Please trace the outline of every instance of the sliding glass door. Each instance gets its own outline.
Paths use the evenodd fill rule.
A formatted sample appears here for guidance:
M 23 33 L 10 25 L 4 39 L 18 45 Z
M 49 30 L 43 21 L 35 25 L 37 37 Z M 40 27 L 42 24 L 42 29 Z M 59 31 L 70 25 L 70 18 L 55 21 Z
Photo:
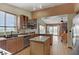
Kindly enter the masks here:
M 47 32 L 48 34 L 59 35 L 59 26 L 47 26 Z
M 47 34 L 53 34 L 53 26 L 47 26 Z
M 59 30 L 58 26 L 53 26 L 53 35 L 59 35 L 59 33 L 58 28 Z
M 51 26 L 47 25 L 47 27 L 44 25 L 39 25 L 39 34 L 50 34 L 55 35 L 59 35 L 60 28 L 59 25 L 53 26 Z

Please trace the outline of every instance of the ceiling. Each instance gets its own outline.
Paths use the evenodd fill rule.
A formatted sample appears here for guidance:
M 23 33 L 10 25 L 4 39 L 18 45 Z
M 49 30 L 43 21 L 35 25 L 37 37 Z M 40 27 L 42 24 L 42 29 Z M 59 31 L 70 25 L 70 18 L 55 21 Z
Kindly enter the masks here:
M 63 4 L 65 3 L 8 3 L 6 4 L 11 5 L 15 7 L 16 7 L 29 11 L 34 11 L 46 8 L 51 7 L 52 7 Z
M 59 15 L 57 16 L 44 17 L 40 19 L 45 22 L 47 24 L 56 24 L 61 23 L 61 19 L 62 20 L 65 22 L 67 22 L 68 18 L 67 20 L 67 15 Z

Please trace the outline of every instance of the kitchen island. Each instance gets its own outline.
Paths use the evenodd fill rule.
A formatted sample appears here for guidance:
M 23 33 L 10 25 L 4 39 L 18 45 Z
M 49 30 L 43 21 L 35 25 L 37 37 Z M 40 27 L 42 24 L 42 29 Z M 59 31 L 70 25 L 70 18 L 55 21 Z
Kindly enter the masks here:
M 48 36 L 39 36 L 35 37 L 31 39 L 30 40 L 30 54 L 33 55 L 49 55 L 50 53 L 50 37 Z

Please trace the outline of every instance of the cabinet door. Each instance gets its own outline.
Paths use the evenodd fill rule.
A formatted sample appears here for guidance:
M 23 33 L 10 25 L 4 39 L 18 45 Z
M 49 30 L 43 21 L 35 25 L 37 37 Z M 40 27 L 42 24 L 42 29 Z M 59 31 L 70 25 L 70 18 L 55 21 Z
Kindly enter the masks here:
M 0 48 L 5 49 L 6 49 L 6 40 L 2 40 L 1 42 L 0 40 Z
M 23 23 L 23 19 L 24 19 L 22 15 L 20 17 L 20 27 L 22 30 Z
M 7 50 L 8 51 L 12 53 L 16 52 L 17 50 L 17 42 L 16 38 L 10 38 L 12 39 L 8 39 L 6 42 L 6 46 Z
M 25 15 L 24 24 L 27 28 L 28 19 L 27 15 L 26 17 Z
M 50 53 L 50 37 L 44 44 L 44 53 L 45 55 L 49 55 Z
M 1 47 L 1 40 L 0 42 L 0 49 Z
M 23 15 L 21 15 L 20 18 L 20 28 L 22 29 L 24 26 L 27 27 L 28 17 Z
M 24 46 L 23 41 L 23 37 L 18 37 L 17 40 L 17 51 L 21 50 L 21 48 L 22 50 Z
M 41 42 L 36 42 L 30 41 L 30 54 L 33 55 L 43 55 L 44 53 L 44 44 L 40 43 Z

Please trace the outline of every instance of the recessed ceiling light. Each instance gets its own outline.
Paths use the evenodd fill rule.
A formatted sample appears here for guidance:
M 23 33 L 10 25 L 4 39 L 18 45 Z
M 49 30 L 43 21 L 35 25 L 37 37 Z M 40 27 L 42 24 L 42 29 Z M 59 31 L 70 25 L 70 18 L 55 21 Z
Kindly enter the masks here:
M 42 7 L 42 5 L 40 5 L 40 10 Z

